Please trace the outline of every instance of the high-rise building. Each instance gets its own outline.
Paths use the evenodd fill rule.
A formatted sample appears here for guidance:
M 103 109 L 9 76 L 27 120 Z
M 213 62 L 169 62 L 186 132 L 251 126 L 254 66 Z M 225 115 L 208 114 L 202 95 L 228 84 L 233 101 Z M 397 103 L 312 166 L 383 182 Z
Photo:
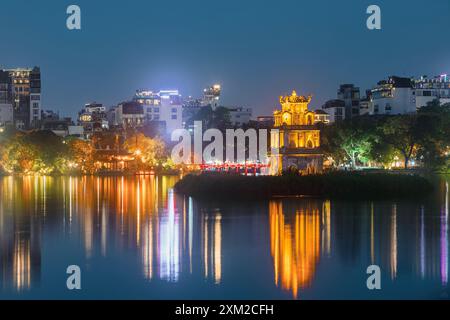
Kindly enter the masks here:
M 10 78 L 11 84 L 11 102 L 13 106 L 14 116 L 14 124 L 19 129 L 35 128 L 39 126 L 39 122 L 41 119 L 41 75 L 39 66 L 32 68 L 26 68 L 6 69 Z
M 360 91 L 359 87 L 356 87 L 352 84 L 341 84 L 337 94 L 338 99 L 344 101 L 345 107 L 345 118 L 348 119 L 359 115 L 360 109 Z

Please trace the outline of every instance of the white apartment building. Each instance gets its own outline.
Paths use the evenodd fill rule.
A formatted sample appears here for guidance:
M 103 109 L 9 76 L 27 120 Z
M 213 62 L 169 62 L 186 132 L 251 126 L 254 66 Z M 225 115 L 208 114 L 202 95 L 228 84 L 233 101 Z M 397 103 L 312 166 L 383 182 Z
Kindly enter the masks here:
M 161 121 L 165 122 L 166 130 L 166 134 L 171 134 L 174 130 L 183 128 L 182 117 L 182 111 L 183 100 L 178 90 L 163 90 L 156 92 L 148 90 L 137 90 L 133 100 L 143 107 L 144 121 L 147 123 L 154 121 Z
M 371 101 L 369 113 L 373 115 L 381 114 L 385 114 L 389 115 L 413 113 L 416 112 L 416 103 L 413 92 L 413 81 L 409 78 L 404 78 L 393 76 L 381 81 L 371 91 Z
M 439 100 L 440 104 L 450 103 L 450 78 L 445 74 L 430 78 L 424 76 L 413 80 L 414 84 L 414 92 L 413 92 L 416 104 L 417 109 L 426 105 L 434 100 Z
M 325 103 L 322 107 L 322 109 L 329 115 L 329 119 L 328 117 L 330 123 L 338 122 L 344 120 L 346 117 L 346 105 L 344 101 L 339 99 L 333 99 L 335 100 L 330 100 Z

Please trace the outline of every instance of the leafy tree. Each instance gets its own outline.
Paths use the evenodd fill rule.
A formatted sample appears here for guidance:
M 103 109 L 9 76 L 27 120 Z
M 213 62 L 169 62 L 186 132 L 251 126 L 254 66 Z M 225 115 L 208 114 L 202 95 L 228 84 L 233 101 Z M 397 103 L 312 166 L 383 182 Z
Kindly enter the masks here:
M 417 115 L 397 115 L 389 118 L 385 123 L 382 129 L 384 141 L 389 144 L 403 156 L 405 169 L 407 169 L 411 158 L 417 150 L 418 144 L 421 138 L 422 131 L 419 128 Z
M 434 100 L 425 107 L 420 108 L 418 112 L 418 129 L 420 132 L 420 140 L 417 152 L 418 157 L 421 159 L 425 166 L 431 169 L 445 170 L 447 166 L 447 161 L 450 142 L 450 104 L 440 105 L 439 100 Z
M 147 138 L 144 134 L 140 133 L 136 133 L 125 140 L 124 146 L 129 152 L 134 154 L 137 159 L 145 166 L 150 167 L 161 164 L 165 161 L 167 157 L 167 153 L 165 143 L 159 138 Z
M 214 111 L 211 106 L 205 106 L 200 109 L 192 118 L 190 121 L 193 125 L 194 121 L 202 121 L 204 129 L 215 128 L 223 131 L 228 128 L 231 128 L 230 113 L 229 109 L 222 107 L 217 107 Z
M 66 170 L 71 171 L 78 171 L 82 173 L 93 173 L 95 170 L 94 162 L 95 164 L 95 150 L 91 142 L 83 140 L 77 139 L 69 139 L 66 143 L 69 148 L 69 155 L 68 160 L 66 157 L 66 161 L 61 160 L 66 167 Z
M 350 162 L 351 168 L 356 168 L 360 164 L 366 164 L 370 159 L 370 154 L 373 138 L 370 132 L 364 128 L 363 124 L 355 121 L 345 121 L 345 122 L 333 124 L 324 130 L 322 134 L 322 144 L 325 154 L 332 157 L 338 164 L 344 163 L 346 161 Z

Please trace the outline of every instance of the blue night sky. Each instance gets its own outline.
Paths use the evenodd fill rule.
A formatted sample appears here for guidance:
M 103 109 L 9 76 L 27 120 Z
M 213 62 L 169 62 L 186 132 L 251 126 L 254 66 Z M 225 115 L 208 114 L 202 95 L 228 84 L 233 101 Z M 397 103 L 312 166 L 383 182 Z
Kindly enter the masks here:
M 410 76 L 423 74 L 434 75 L 450 72 L 450 0 L 420 0 L 373 1 L 359 0 L 272 1 L 250 0 L 202 1 L 195 0 L 165 1 L 134 0 L 124 1 L 74 0 L 70 1 L 57 0 L 50 1 L 0 0 L 0 67 L 7 68 L 39 65 L 42 72 L 43 108 L 60 110 L 61 114 L 73 116 L 86 102 L 97 101 L 109 106 L 130 98 L 137 88 L 162 89 L 178 88 L 184 96 L 200 96 L 203 87 L 216 82 L 222 84 L 222 100 L 224 105 L 241 105 L 254 107 L 254 116 L 268 114 L 277 106 L 278 96 L 297 88 L 299 93 L 313 95 L 312 107 L 317 108 L 325 101 L 336 97 L 336 91 L 340 83 L 354 83 L 364 90 L 390 75 Z M 82 31 L 69 31 L 66 27 L 66 7 L 71 4 L 80 5 L 82 13 Z M 380 5 L 382 12 L 382 31 L 371 31 L 366 28 L 366 7 L 371 4 Z

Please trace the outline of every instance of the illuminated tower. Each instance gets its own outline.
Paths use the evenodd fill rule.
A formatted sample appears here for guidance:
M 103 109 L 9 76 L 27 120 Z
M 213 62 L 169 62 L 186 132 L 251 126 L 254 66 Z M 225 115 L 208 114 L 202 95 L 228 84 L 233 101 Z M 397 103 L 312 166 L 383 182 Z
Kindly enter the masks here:
M 280 97 L 281 110 L 274 111 L 274 129 L 278 129 L 278 132 L 275 131 L 271 133 L 271 147 L 279 150 L 278 154 L 272 154 L 271 161 L 271 174 L 280 174 L 283 170 L 290 169 L 298 170 L 304 173 L 310 173 L 321 172 L 323 165 L 323 157 L 320 148 L 320 131 L 315 124 L 315 112 L 308 110 L 308 105 L 311 100 L 311 96 L 298 96 L 294 90 L 291 95 Z

